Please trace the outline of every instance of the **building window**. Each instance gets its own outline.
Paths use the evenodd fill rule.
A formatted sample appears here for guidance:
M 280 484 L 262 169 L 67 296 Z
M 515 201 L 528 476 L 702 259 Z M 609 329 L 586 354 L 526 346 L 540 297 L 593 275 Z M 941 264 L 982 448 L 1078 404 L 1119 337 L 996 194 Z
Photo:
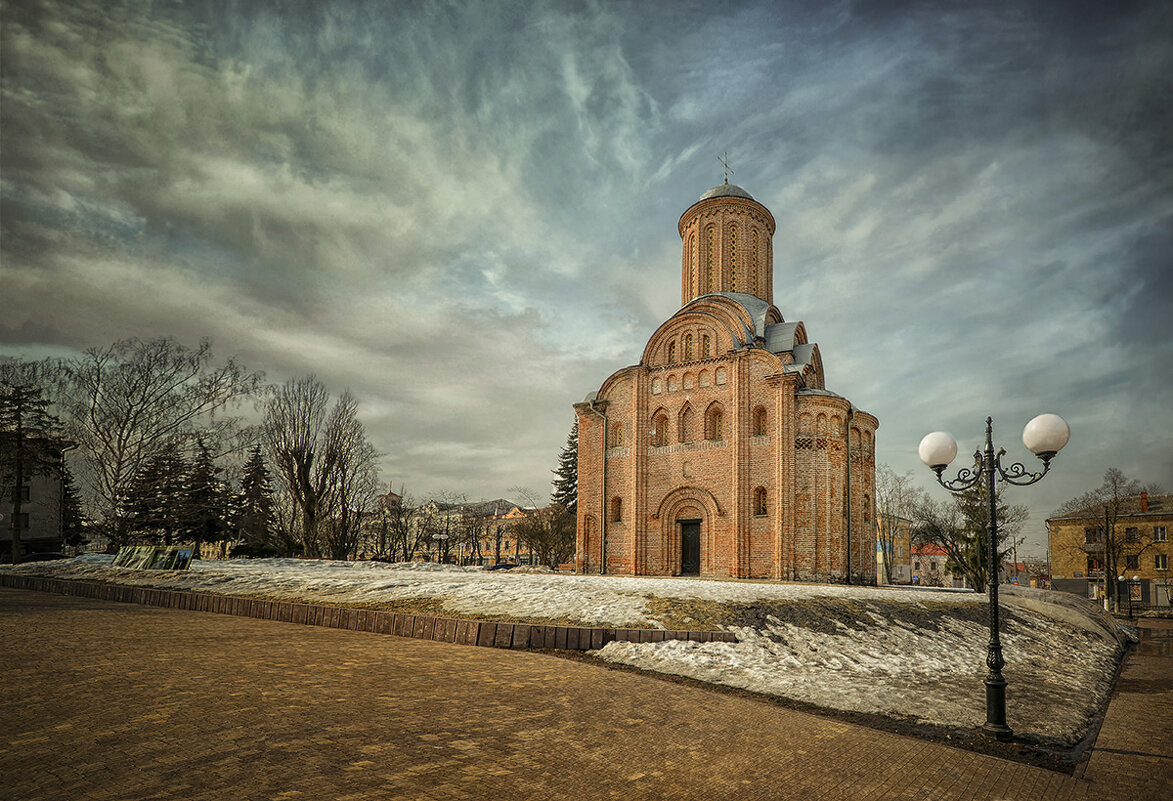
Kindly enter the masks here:
M 750 264 L 750 285 L 749 290 L 751 294 L 758 294 L 758 253 L 759 247 L 758 228 L 753 228 L 751 239 Z
M 622 499 L 619 497 L 613 497 L 611 505 L 611 522 L 622 522 Z
M 915 560 L 913 565 L 914 569 L 915 570 L 919 571 L 920 569 L 920 564 L 919 560 Z
M 767 432 L 767 417 L 765 408 L 760 406 L 754 409 L 753 420 L 753 432 L 754 436 L 764 436 Z
M 736 292 L 737 262 L 737 240 L 738 230 L 736 224 L 730 227 L 730 255 L 729 278 L 728 283 L 729 291 Z
M 25 501 L 30 501 L 30 491 L 31 489 L 29 485 L 23 485 L 19 490 L 20 500 Z M 11 500 L 16 501 L 17 490 L 13 489 Z
M 677 352 L 676 347 L 676 343 L 673 339 L 673 341 L 669 343 L 667 351 L 667 362 L 670 364 L 674 364 L 676 361 L 676 356 Z
M 767 513 L 767 496 L 766 489 L 762 487 L 757 487 L 754 492 L 754 514 L 757 516 L 765 516 Z
M 1156 542 L 1166 542 L 1167 540 L 1166 526 L 1154 526 L 1153 533 L 1153 540 Z
M 612 447 L 621 447 L 623 444 L 623 437 L 624 433 L 622 424 L 618 423 L 613 425 L 612 436 Z
M 1126 569 L 1139 569 L 1139 555 L 1126 555 Z
M 704 290 L 706 294 L 713 292 L 713 277 L 715 249 L 715 226 L 709 226 L 706 233 L 707 237 L 707 247 L 704 283 Z
M 899 557 L 903 557 L 903 546 L 898 544 L 897 549 L 897 556 Z
M 1098 528 L 1085 528 L 1085 543 L 1096 543 L 1101 541 L 1101 530 Z
M 693 357 L 693 335 L 690 333 L 685 335 L 683 348 L 684 352 L 683 357 L 684 361 L 691 361 Z
M 686 403 L 679 414 L 678 423 L 678 435 L 679 441 L 683 443 L 692 441 L 693 417 L 691 406 Z
M 667 445 L 668 431 L 668 419 L 666 414 L 660 412 L 653 417 L 652 426 L 652 445 L 657 447 Z
M 717 403 L 710 407 L 706 417 L 706 428 L 705 435 L 708 440 L 723 440 L 723 410 Z
M 1139 538 L 1138 529 L 1137 527 L 1127 527 L 1125 530 L 1125 541 L 1128 542 L 1133 543 L 1137 542 Z
M 1156 570 L 1167 570 L 1167 562 L 1168 556 L 1165 554 L 1156 554 L 1154 557 L 1154 566 Z
M 701 350 L 702 348 L 701 358 L 709 358 L 711 355 L 711 340 L 709 335 L 706 334 L 701 336 Z

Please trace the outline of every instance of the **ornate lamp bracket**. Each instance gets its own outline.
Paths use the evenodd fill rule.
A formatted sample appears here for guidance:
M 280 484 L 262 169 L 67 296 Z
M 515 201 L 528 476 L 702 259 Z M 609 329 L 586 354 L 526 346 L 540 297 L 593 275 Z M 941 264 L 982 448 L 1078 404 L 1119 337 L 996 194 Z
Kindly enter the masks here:
M 972 468 L 959 469 L 957 478 L 947 481 L 942 478 L 943 466 L 934 467 L 938 482 L 947 489 L 956 493 L 962 492 L 978 484 L 985 473 L 981 450 L 974 453 L 975 462 Z
M 1038 454 L 1043 463 L 1043 470 L 1037 473 L 1026 470 L 1022 462 L 1016 462 L 1005 469 L 1001 463 L 1001 456 L 1005 454 L 1005 450 L 1001 449 L 995 459 L 995 466 L 998 474 L 1002 480 L 1008 483 L 1020 486 L 1026 486 L 1038 482 L 1049 472 L 1051 458 L 1055 455 L 1053 452 Z

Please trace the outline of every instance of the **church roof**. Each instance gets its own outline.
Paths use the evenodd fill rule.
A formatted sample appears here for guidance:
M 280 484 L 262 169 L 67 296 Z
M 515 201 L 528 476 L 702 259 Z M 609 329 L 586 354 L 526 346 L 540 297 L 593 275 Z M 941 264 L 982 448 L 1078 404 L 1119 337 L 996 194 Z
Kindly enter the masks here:
M 727 298 L 741 306 L 748 314 L 754 325 L 753 335 L 759 337 L 766 337 L 766 322 L 767 316 L 771 305 L 760 298 L 746 293 L 726 292 L 715 292 L 692 299 L 683 308 L 717 297 Z
M 724 183 L 724 184 L 713 187 L 702 195 L 697 202 L 704 200 L 717 197 L 738 197 L 757 201 L 746 191 L 740 187 L 732 184 Z

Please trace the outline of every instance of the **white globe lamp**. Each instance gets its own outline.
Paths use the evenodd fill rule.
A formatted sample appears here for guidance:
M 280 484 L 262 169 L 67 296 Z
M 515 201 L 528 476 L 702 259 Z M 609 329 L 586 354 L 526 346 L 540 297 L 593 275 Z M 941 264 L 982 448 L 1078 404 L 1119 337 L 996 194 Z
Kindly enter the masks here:
M 957 454 L 958 448 L 956 441 L 949 433 L 938 431 L 926 435 L 921 441 L 918 447 L 918 454 L 921 460 L 931 468 L 939 473 L 953 461 Z
M 1039 415 L 1028 422 L 1024 429 L 1022 438 L 1024 444 L 1032 453 L 1046 461 L 1051 458 L 1067 444 L 1070 436 L 1070 428 L 1066 421 L 1060 416 L 1048 413 Z

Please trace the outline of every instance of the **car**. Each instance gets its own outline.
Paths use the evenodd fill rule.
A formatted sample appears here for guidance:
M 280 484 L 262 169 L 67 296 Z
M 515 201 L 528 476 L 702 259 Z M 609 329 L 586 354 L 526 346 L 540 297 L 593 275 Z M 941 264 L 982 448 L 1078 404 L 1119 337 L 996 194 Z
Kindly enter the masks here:
M 508 570 L 517 567 L 517 565 L 512 563 L 496 563 L 498 564 L 489 565 L 484 568 L 487 570 Z

